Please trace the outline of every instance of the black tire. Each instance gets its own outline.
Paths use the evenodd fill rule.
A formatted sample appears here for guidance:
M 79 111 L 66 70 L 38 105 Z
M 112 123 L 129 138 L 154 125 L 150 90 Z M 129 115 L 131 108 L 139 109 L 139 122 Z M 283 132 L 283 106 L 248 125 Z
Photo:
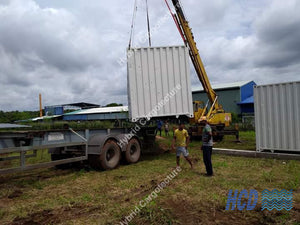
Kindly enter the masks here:
M 135 163 L 139 161 L 141 154 L 141 149 L 139 141 L 135 138 L 134 138 L 129 141 L 127 146 L 126 149 L 125 154 L 125 158 L 128 163 Z
M 121 157 L 121 153 L 120 149 L 118 145 L 115 141 L 111 140 L 108 140 L 103 147 L 101 153 L 101 155 L 90 155 L 89 158 L 89 162 L 91 167 L 98 170 L 100 169 L 109 170 L 116 168 L 119 164 Z

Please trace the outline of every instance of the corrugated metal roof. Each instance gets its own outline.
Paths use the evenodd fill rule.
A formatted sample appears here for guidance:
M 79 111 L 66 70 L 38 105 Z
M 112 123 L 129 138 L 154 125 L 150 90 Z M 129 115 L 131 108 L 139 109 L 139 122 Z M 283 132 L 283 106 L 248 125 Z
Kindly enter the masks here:
M 253 81 L 238 81 L 240 82 L 226 83 L 222 83 L 212 84 L 212 87 L 214 90 L 221 89 L 238 88 L 243 86 Z M 196 86 L 198 87 L 193 87 L 192 90 L 194 92 L 198 91 L 202 91 L 204 90 L 202 86 Z
M 128 106 L 119 106 L 115 107 L 106 107 L 96 108 L 81 110 L 76 111 L 64 114 L 67 115 L 73 115 L 90 114 L 98 114 L 107 113 L 124 112 L 128 112 Z
M 0 123 L 0 128 L 28 128 L 32 126 L 21 125 L 17 124 L 1 123 Z
M 47 119 L 51 119 L 63 116 L 61 115 L 54 115 L 52 116 L 48 116 L 38 117 L 30 119 L 31 121 L 35 121 Z
M 37 121 L 46 119 L 50 119 L 60 117 L 63 115 L 54 115 L 52 116 L 45 116 L 33 118 L 25 120 L 19 120 L 14 122 L 24 122 L 33 121 Z
M 73 103 L 65 104 L 57 105 L 45 106 L 45 108 L 61 107 L 65 107 L 69 106 L 76 107 L 84 109 L 93 108 L 100 107 L 100 105 L 96 104 L 89 103 L 83 102 L 79 102 L 77 103 Z

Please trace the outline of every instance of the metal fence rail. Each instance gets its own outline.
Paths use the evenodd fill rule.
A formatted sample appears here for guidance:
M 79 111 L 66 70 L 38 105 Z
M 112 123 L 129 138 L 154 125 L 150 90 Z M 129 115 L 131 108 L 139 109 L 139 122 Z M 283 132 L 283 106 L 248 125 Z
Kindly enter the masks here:
M 0 174 L 3 174 L 27 170 L 41 168 L 50 167 L 63 164 L 87 160 L 88 156 L 88 142 L 89 132 L 88 130 L 76 132 L 70 128 L 69 130 L 57 131 L 49 131 L 27 132 L 20 132 L 0 133 L 0 161 L 4 161 L 13 160 L 19 159 L 20 163 L 19 167 L 7 168 L 0 168 Z M 26 158 L 33 157 L 37 156 L 37 152 L 38 150 L 63 147 L 64 148 L 71 147 L 74 146 L 83 146 L 84 151 L 82 151 L 82 155 L 80 156 L 69 158 L 48 162 L 26 165 Z M 19 156 L 8 156 L 12 153 L 19 153 Z M 33 154 L 27 155 L 26 156 L 26 152 L 33 150 Z

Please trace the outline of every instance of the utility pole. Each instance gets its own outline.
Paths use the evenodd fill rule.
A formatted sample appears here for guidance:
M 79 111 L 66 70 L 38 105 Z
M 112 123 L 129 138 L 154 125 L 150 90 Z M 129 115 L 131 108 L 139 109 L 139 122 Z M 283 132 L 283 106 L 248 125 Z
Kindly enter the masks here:
M 44 116 L 43 115 L 42 106 L 42 97 L 40 92 L 39 97 L 39 103 L 40 113 L 40 117 Z

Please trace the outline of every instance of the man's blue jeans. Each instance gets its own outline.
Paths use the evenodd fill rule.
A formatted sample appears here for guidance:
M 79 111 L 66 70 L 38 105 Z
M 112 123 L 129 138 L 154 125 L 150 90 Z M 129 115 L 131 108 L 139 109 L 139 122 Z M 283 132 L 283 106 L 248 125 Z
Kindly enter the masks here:
M 207 174 L 208 175 L 213 175 L 213 171 L 211 159 L 212 151 L 212 146 L 202 146 L 203 154 L 203 160 L 206 168 Z

